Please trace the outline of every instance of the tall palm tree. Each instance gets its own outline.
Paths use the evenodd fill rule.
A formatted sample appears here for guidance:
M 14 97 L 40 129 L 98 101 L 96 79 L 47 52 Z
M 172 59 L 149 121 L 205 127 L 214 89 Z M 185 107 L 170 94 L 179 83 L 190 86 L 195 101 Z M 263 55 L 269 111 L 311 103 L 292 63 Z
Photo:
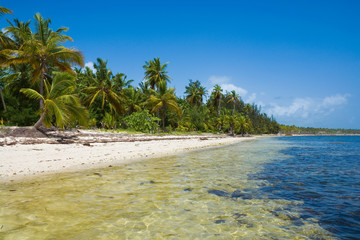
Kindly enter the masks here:
M 233 104 L 233 113 L 232 113 L 234 116 L 235 110 L 236 103 L 240 103 L 240 98 L 239 94 L 237 94 L 235 90 L 232 90 L 230 94 L 230 100 L 229 98 L 228 103 L 232 102 Z
M 170 82 L 170 76 L 169 78 L 168 73 L 166 70 L 168 63 L 162 64 L 161 63 L 159 58 L 154 58 L 153 60 L 147 61 L 146 61 L 144 66 L 143 64 L 143 68 L 145 71 L 145 75 L 144 80 L 149 84 L 150 88 L 154 89 L 155 91 L 155 87 L 159 92 L 159 87 L 161 82 Z
M 150 90 L 152 93 L 149 98 L 147 102 L 149 107 L 151 108 L 151 112 L 157 112 L 161 111 L 161 117 L 163 130 L 165 133 L 165 120 L 167 108 L 175 112 L 180 116 L 181 114 L 181 110 L 177 104 L 176 101 L 176 97 L 174 93 L 175 89 L 173 88 L 167 89 L 167 87 L 165 81 L 161 81 L 163 82 L 160 82 L 158 87 L 159 87 L 158 91 L 152 90 Z
M 213 89 L 212 94 L 212 96 L 214 100 L 214 106 L 216 110 L 217 108 L 218 116 L 220 116 L 220 107 L 221 99 L 223 96 L 223 92 L 222 94 L 223 89 L 217 84 L 216 84 Z
M 203 97 L 207 94 L 207 90 L 201 84 L 199 80 L 197 80 L 194 82 L 190 79 L 189 85 L 185 87 L 186 89 L 185 93 L 186 95 L 186 99 L 190 104 L 195 105 L 201 105 L 203 101 Z
M 35 25 L 36 33 L 29 32 L 21 33 L 21 36 L 24 40 L 17 50 L 10 49 L 6 49 L 1 52 L 8 58 L 1 64 L 4 66 L 9 66 L 13 64 L 18 64 L 29 63 L 33 69 L 33 74 L 32 81 L 34 82 L 39 79 L 40 83 L 39 91 L 40 95 L 44 95 L 44 84 L 49 77 L 48 74 L 51 67 L 57 67 L 59 70 L 73 72 L 72 68 L 73 64 L 83 66 L 84 62 L 84 59 L 82 55 L 78 50 L 64 47 L 62 44 L 68 41 L 72 41 L 72 38 L 63 34 L 69 28 L 60 28 L 54 32 L 49 26 L 51 23 L 51 19 L 45 19 L 38 13 L 34 16 L 35 20 Z M 43 99 L 40 97 L 40 108 L 43 108 Z M 9 32 L 13 29 L 9 28 Z
M 45 89 L 45 93 L 46 94 L 42 95 L 37 91 L 30 88 L 24 88 L 20 90 L 20 91 L 30 98 L 36 100 L 43 99 L 43 107 L 41 110 L 42 112 L 40 118 L 34 126 L 38 130 L 45 122 L 45 126 L 51 126 L 53 118 L 55 117 L 57 126 L 63 129 L 67 122 L 78 121 L 82 125 L 87 125 L 88 117 L 88 113 L 86 109 L 80 105 L 80 99 L 73 92 L 76 87 L 75 81 L 75 77 L 68 73 L 58 73 L 53 80 L 50 87 Z
M 113 76 L 111 70 L 107 68 L 107 61 L 98 58 L 96 64 L 93 65 L 96 70 L 96 74 L 87 72 L 88 81 L 91 85 L 87 87 L 82 90 L 87 96 L 84 101 L 90 105 L 99 97 L 101 98 L 101 104 L 103 110 L 106 102 L 108 102 L 113 109 L 118 113 L 122 113 L 125 109 L 122 103 L 122 98 L 124 99 L 125 97 L 121 91 L 121 93 L 117 93 L 115 88 L 115 84 L 113 80 Z

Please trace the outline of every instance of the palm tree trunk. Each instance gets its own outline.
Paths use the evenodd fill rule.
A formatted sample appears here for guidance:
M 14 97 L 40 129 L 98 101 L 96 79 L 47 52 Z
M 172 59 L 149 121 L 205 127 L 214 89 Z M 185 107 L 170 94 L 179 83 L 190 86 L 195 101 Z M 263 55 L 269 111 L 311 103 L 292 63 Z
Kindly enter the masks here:
M 235 100 L 233 106 L 233 111 L 232 115 L 234 115 L 235 109 Z
M 45 70 L 43 66 L 41 72 L 40 81 L 39 92 L 41 96 L 44 96 L 44 88 L 45 74 Z M 43 100 L 41 97 L 39 104 L 40 109 L 43 109 Z
M 47 111 L 46 109 L 45 109 L 40 118 L 35 124 L 34 127 L 37 129 L 39 129 L 43 124 Z
M 163 103 L 162 116 L 163 131 L 164 133 L 165 131 L 165 123 L 166 109 L 166 103 Z
M 7 110 L 6 106 L 2 92 L 2 90 L 0 87 L 0 95 L 2 103 L 4 110 L 5 113 Z
M 220 101 L 221 99 L 219 97 L 218 104 L 218 116 L 220 116 Z

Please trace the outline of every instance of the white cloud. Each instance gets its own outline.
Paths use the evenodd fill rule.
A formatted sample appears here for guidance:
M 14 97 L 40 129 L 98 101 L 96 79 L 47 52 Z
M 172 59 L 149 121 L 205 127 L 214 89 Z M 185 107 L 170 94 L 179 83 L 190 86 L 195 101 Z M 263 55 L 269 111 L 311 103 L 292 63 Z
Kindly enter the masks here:
M 219 84 L 219 85 L 230 82 L 231 78 L 226 76 L 217 76 L 213 75 L 209 77 L 209 80 L 211 84 Z
M 282 116 L 299 118 L 307 118 L 310 116 L 314 118 L 325 116 L 336 110 L 336 107 L 339 107 L 347 103 L 347 98 L 351 96 L 348 94 L 340 95 L 342 94 L 336 94 L 336 95 L 323 98 L 324 99 L 306 98 L 298 98 L 294 99 L 290 105 L 286 106 L 281 106 L 277 104 L 271 103 L 266 112 L 271 115 L 273 115 L 276 117 L 282 117 Z
M 94 67 L 94 63 L 92 62 L 87 62 L 86 64 L 85 62 L 85 67 L 89 67 L 94 73 L 96 71 Z
M 209 77 L 208 81 L 213 85 L 217 84 L 222 88 L 225 93 L 226 91 L 230 92 L 234 90 L 235 90 L 236 93 L 240 95 L 240 97 L 244 99 L 248 92 L 246 89 L 242 88 L 231 83 L 231 77 L 225 76 L 219 76 L 213 75 Z M 256 97 L 256 95 L 254 92 L 248 99 L 248 101 L 254 101 Z M 213 89 L 212 87 L 209 92 L 211 93 Z
M 249 103 L 254 103 L 256 99 L 256 93 L 252 93 L 247 99 L 246 102 Z
M 227 91 L 232 92 L 230 91 L 234 90 L 241 96 L 239 97 L 244 97 L 247 93 L 248 91 L 240 87 L 238 87 L 232 84 L 226 83 L 227 84 L 222 84 L 220 85 L 224 91 Z
M 347 103 L 347 98 L 350 97 L 350 94 L 346 94 L 342 95 L 338 94 L 337 95 L 328 97 L 325 97 L 322 102 L 321 106 L 326 108 L 328 107 L 332 107 L 342 105 L 346 103 Z

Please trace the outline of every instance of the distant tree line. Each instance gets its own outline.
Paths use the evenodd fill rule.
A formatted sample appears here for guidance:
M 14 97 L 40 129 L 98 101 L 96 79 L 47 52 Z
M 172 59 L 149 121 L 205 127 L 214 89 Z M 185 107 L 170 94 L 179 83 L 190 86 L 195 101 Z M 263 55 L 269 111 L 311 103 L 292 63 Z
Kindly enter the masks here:
M 322 128 L 302 127 L 298 127 L 294 125 L 290 126 L 286 125 L 280 125 L 281 130 L 279 131 L 283 134 L 317 134 L 315 135 L 324 134 L 360 134 L 360 130 L 358 129 L 336 129 Z
M 184 97 L 177 97 L 174 89 L 167 86 L 172 80 L 167 70 L 168 63 L 162 63 L 158 57 L 145 62 L 143 67 L 144 73 L 144 78 L 138 86 L 132 86 L 133 80 L 128 78 L 125 73 L 114 73 L 108 68 L 106 60 L 98 58 L 94 64 L 94 70 L 88 67 L 84 67 L 84 58 L 79 50 L 63 46 L 65 42 L 73 40 L 65 34 L 68 28 L 50 29 L 51 21 L 37 13 L 32 21 L 25 22 L 15 19 L 6 27 L 2 26 L 3 30 L 0 34 L 0 125 L 15 125 L 24 126 L 33 125 L 37 128 L 55 125 L 60 128 L 71 128 L 80 126 L 94 128 L 119 129 L 130 129 L 143 132 L 169 132 L 173 131 L 186 132 L 217 132 L 233 134 L 266 134 L 277 133 L 281 130 L 280 126 L 273 117 L 261 112 L 261 108 L 254 104 L 245 103 L 236 91 L 223 91 L 220 85 L 215 85 L 210 93 L 198 80 L 190 80 L 184 93 Z M 9 9 L 0 8 L 1 15 L 13 13 Z

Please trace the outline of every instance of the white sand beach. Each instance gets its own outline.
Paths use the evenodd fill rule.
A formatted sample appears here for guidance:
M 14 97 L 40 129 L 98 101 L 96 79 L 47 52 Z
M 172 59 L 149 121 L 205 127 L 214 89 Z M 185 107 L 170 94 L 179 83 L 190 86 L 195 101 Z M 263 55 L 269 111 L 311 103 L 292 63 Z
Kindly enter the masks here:
M 55 139 L 47 138 L 40 141 L 35 141 L 36 139 L 20 137 L 3 137 L 0 141 L 7 143 L 0 146 L 0 182 L 5 183 L 10 183 L 15 181 L 19 181 L 43 175 L 66 172 L 73 172 L 97 168 L 111 167 L 136 161 L 169 156 L 192 150 L 237 143 L 243 141 L 252 140 L 257 137 L 237 137 L 219 136 L 213 135 L 209 137 L 202 135 L 191 135 L 189 136 L 177 135 L 155 136 L 137 135 L 126 136 L 120 139 L 115 137 L 108 133 L 104 134 L 98 133 L 99 137 L 89 136 L 84 130 L 80 136 L 88 142 L 80 141 L 78 136 L 77 140 L 67 144 L 54 143 Z M 113 141 L 102 141 L 107 138 Z M 95 139 L 97 141 L 88 141 Z

